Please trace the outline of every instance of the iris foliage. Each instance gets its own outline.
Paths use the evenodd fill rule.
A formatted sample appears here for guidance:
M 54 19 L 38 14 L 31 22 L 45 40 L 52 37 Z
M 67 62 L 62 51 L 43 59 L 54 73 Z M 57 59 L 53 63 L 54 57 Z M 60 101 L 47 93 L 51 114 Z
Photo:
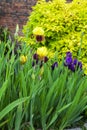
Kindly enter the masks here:
M 46 63 L 44 62 L 41 67 L 40 65 L 41 61 L 39 59 L 38 63 L 33 66 L 32 65 L 33 60 L 36 60 L 37 56 L 38 55 L 35 55 L 33 50 L 31 49 L 29 45 L 25 44 L 21 44 L 21 48 L 17 49 L 16 54 L 14 53 L 15 43 L 16 42 L 12 43 L 8 39 L 7 43 L 5 42 L 1 42 L 0 47 L 0 129 L 3 130 L 35 130 L 41 128 L 39 129 L 47 130 L 51 129 L 58 130 L 62 130 L 76 123 L 81 119 L 82 119 L 83 113 L 86 110 L 87 106 L 87 76 L 84 76 L 83 70 L 79 69 L 73 72 L 67 67 L 64 66 L 64 58 L 59 64 L 58 62 L 58 58 L 56 58 L 56 56 L 52 59 L 48 59 Z M 23 58 L 24 62 L 20 63 Z M 7 46 L 8 47 L 8 51 L 6 51 Z M 21 55 L 22 57 L 20 61 L 20 59 Z

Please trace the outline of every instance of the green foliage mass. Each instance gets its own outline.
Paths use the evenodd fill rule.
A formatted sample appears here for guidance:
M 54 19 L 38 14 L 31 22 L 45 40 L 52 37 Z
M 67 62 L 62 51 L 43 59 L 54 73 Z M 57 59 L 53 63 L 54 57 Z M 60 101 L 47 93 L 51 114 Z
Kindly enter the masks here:
M 68 127 L 71 127 L 71 125 L 75 125 L 76 127 L 76 123 L 80 121 L 84 115 L 84 109 L 86 112 L 87 108 L 87 76 L 83 76 L 83 71 L 75 71 L 74 73 L 69 70 L 65 67 L 64 67 L 63 63 L 58 65 L 52 72 L 52 68 L 51 70 L 52 61 L 48 59 L 48 62 L 43 64 L 42 68 L 40 67 L 40 63 L 36 64 L 36 66 L 32 67 L 32 63 L 34 59 L 33 60 L 32 56 L 34 52 L 32 52 L 30 46 L 27 46 L 27 44 L 21 44 L 21 48 L 17 49 L 17 53 L 16 56 L 14 52 L 15 46 L 15 42 L 11 43 L 8 39 L 8 43 L 2 42 L 1 41 L 0 48 L 0 101 L 0 130 L 40 130 L 38 129 L 45 130 L 63 130 Z M 20 56 L 24 56 L 23 55 L 27 56 L 27 61 L 23 64 L 21 64 L 20 60 Z M 5 55 L 5 50 L 6 46 L 10 48 L 9 49 Z M 53 59 L 53 63 L 56 61 L 54 60 L 58 61 L 58 59 Z M 9 53 L 13 52 L 11 55 Z
M 23 40 L 29 44 L 35 44 L 35 40 L 33 36 L 32 37 L 32 32 L 35 27 L 39 26 L 43 28 L 45 32 L 45 46 L 46 46 L 52 50 L 54 50 L 58 51 L 58 55 L 59 59 L 61 59 L 61 55 L 66 53 L 66 51 L 71 50 L 69 51 L 73 52 L 73 56 L 75 57 L 79 56 L 78 55 L 80 49 L 80 53 L 79 60 L 81 60 L 83 62 L 84 66 L 87 66 L 87 59 L 86 61 L 87 53 L 87 0 L 73 0 L 73 2 L 71 3 L 66 3 L 65 0 L 54 0 L 47 2 L 44 1 L 46 0 L 41 0 L 37 2 L 36 6 L 33 7 L 33 10 L 30 17 L 29 18 L 26 25 L 24 27 L 23 32 L 25 37 L 21 40 Z

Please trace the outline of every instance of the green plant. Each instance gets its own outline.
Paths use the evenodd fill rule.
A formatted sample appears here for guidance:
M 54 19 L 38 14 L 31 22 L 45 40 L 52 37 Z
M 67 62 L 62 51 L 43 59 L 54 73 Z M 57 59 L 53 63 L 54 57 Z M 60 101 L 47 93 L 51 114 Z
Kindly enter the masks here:
M 49 49 L 54 52 L 57 51 L 58 53 L 58 58 L 59 60 L 62 59 L 61 55 L 65 55 L 66 51 L 71 50 L 69 51 L 73 52 L 73 56 L 75 57 L 79 57 L 79 61 L 80 59 L 83 63 L 84 68 L 85 68 L 87 68 L 87 61 L 86 59 L 87 53 L 87 39 L 87 1 L 85 0 L 73 0 L 73 2 L 68 4 L 64 1 L 66 0 L 54 0 L 47 2 L 44 1 L 46 0 L 40 0 L 42 1 L 38 1 L 36 5 L 33 8 L 33 10 L 27 22 L 23 29 L 24 37 L 21 38 L 21 40 L 32 46 L 36 47 L 36 43 L 33 33 L 34 28 L 38 27 L 42 27 L 44 29 L 45 33 L 45 40 L 44 45 L 48 47 L 48 49 Z M 79 50 L 80 48 L 80 55 L 78 56 Z M 87 69 L 85 71 L 86 74 L 87 70 Z M 41 46 L 41 44 L 38 45 Z
M 13 53 L 10 55 L 15 46 L 15 44 L 11 44 L 9 40 L 7 43 L 3 43 L 3 41 L 0 45 L 0 78 L 0 129 L 3 130 L 3 129 L 10 130 L 14 129 L 15 130 L 21 130 L 28 129 L 32 130 L 40 128 L 44 130 L 53 129 L 57 129 L 62 130 L 67 127 L 70 127 L 74 122 L 74 124 L 82 118 L 82 114 L 83 112 L 87 107 L 87 76 L 83 76 L 83 71 L 77 70 L 79 71 L 72 72 L 65 67 L 64 66 L 64 61 L 63 61 L 57 66 L 52 70 L 51 66 L 55 61 L 58 62 L 57 58 L 50 59 L 40 67 L 40 60 L 37 62 L 39 63 L 34 66 L 32 66 L 33 59 L 32 59 L 34 52 L 31 47 L 24 43 L 21 44 L 21 49 L 17 49 L 17 56 Z M 4 57 L 5 46 L 9 46 L 9 50 Z M 27 56 L 27 58 L 21 65 L 21 60 L 24 60 L 25 56 Z M 20 56 L 23 56 L 23 59 L 20 60 Z
M 6 42 L 9 38 L 9 36 L 10 32 L 8 28 L 1 26 L 0 27 L 0 41 Z

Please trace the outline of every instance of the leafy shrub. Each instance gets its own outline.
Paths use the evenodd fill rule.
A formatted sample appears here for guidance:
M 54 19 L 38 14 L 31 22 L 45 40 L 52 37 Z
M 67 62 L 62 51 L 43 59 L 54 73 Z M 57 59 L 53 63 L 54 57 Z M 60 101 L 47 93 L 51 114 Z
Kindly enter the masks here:
M 29 18 L 26 25 L 25 25 L 23 30 L 24 36 L 22 39 L 24 41 L 28 44 L 31 45 L 36 46 L 35 37 L 34 39 L 33 33 L 33 29 L 37 27 L 38 26 L 43 28 L 45 32 L 45 40 L 44 45 L 48 47 L 49 49 L 56 51 L 58 51 L 58 58 L 61 59 L 62 55 L 65 55 L 66 51 L 70 50 L 73 54 L 74 57 L 78 57 L 83 63 L 84 67 L 86 67 L 87 65 L 87 59 L 86 61 L 87 53 L 87 0 L 73 0 L 73 2 L 68 4 L 64 1 L 66 0 L 54 0 L 47 2 L 44 1 L 46 0 L 40 0 L 33 8 L 33 10 L 30 17 Z M 79 49 L 80 51 L 80 56 L 79 53 Z M 87 71 L 87 70 L 85 71 L 86 73 Z

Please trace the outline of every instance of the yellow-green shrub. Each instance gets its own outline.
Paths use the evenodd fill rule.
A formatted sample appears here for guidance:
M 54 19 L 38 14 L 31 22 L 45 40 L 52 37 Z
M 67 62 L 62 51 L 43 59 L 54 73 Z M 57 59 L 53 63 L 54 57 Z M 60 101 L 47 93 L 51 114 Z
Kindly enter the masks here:
M 41 0 L 37 2 L 36 6 L 33 7 L 33 10 L 30 17 L 29 18 L 26 25 L 25 25 L 23 30 L 24 36 L 23 40 L 29 44 L 31 45 L 32 43 L 34 46 L 36 45 L 35 38 L 34 38 L 32 33 L 34 28 L 38 26 L 42 27 L 44 29 L 45 33 L 45 41 L 44 45 L 51 49 L 51 50 L 55 50 L 58 51 L 58 56 L 60 60 L 61 56 L 61 55 L 67 53 L 65 52 L 69 50 L 74 53 L 73 54 L 74 58 L 78 56 L 79 49 L 80 50 L 80 54 L 79 59 L 80 60 L 83 62 L 84 66 L 87 66 L 87 59 L 86 61 L 87 53 L 87 0 L 73 0 L 73 2 L 68 4 L 64 1 L 66 0 L 54 0 L 47 2 L 44 1 L 46 0 Z M 81 39 L 82 36 L 82 41 Z M 84 32 L 84 36 L 83 34 Z

